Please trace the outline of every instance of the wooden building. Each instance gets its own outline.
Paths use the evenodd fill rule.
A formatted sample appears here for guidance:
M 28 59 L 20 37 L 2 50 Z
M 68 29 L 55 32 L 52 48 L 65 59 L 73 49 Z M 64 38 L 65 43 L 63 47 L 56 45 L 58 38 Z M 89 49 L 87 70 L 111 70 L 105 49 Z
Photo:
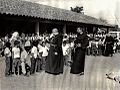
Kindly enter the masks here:
M 75 33 L 76 32 L 76 28 L 80 26 L 80 27 L 84 27 L 85 31 L 86 29 L 88 33 L 93 32 L 99 28 L 107 28 L 105 29 L 109 30 L 109 28 L 113 28 L 114 27 L 97 19 L 89 16 L 77 13 L 67 10 L 57 8 L 44 5 L 38 4 L 39 3 L 34 3 L 26 1 L 18 0 L 0 0 L 0 35 L 6 35 L 6 34 L 11 32 L 12 31 L 17 31 L 27 33 L 34 33 L 36 32 L 38 34 L 46 32 L 49 33 L 51 32 L 52 28 L 58 28 L 60 32 L 67 33 L 71 32 Z

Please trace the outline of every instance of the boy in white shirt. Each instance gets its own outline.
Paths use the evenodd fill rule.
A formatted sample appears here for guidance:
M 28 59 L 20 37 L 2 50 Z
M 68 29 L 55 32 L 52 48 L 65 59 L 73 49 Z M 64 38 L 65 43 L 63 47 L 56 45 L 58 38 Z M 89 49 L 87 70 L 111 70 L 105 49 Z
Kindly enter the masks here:
M 14 76 L 15 74 L 20 75 L 20 68 L 21 64 L 20 57 L 20 51 L 19 42 L 17 41 L 14 42 L 14 47 L 12 48 L 12 52 L 13 64 L 14 68 L 13 66 Z M 16 72 L 17 71 L 19 72 Z
M 10 47 L 10 43 L 7 42 L 6 45 L 6 47 L 4 51 L 5 59 L 6 67 L 5 72 L 5 76 L 9 76 L 10 74 L 11 62 L 11 54 Z
M 71 65 L 68 63 L 71 62 L 71 55 L 70 44 L 67 43 L 67 41 L 63 41 L 63 45 L 62 46 L 64 59 L 65 65 L 67 66 Z
M 42 44 L 43 42 L 44 41 L 40 40 L 38 46 L 38 56 L 37 63 L 38 61 L 37 66 L 37 71 L 40 72 L 42 68 L 42 60 L 43 48 L 44 48 Z
M 46 60 L 46 59 L 48 55 L 49 47 L 48 42 L 43 42 L 43 47 L 42 60 L 42 70 L 45 70 Z
M 40 57 L 42 57 L 43 50 L 42 41 L 40 39 L 38 46 L 37 45 L 39 54 L 41 54 Z
M 37 46 L 37 42 L 35 41 L 33 41 L 33 46 L 31 50 L 31 67 L 30 74 L 34 74 L 35 72 L 36 64 L 38 53 L 37 47 L 35 46 Z

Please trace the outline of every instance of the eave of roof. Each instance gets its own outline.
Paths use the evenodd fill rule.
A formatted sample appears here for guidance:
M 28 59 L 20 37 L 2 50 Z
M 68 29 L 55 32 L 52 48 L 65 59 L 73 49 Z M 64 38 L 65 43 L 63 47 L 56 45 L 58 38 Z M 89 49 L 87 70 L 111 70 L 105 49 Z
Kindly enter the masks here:
M 0 0 L 0 13 L 3 14 L 19 15 L 25 16 L 29 16 L 37 18 L 47 19 L 52 20 L 56 20 L 67 21 L 81 23 L 89 24 L 98 25 L 110 27 L 112 27 L 112 26 L 97 19 L 89 16 L 77 13 L 67 10 L 57 8 L 49 6 L 43 5 L 37 3 L 27 2 L 29 1 L 15 0 Z

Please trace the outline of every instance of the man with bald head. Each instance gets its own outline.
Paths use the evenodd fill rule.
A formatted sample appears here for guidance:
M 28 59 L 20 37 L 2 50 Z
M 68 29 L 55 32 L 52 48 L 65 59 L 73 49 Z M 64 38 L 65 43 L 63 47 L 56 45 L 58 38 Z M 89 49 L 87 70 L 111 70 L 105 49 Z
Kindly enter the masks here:
M 46 72 L 50 74 L 57 75 L 63 73 L 63 68 L 64 64 L 63 59 L 62 46 L 62 42 L 63 38 L 62 34 L 59 33 L 57 28 L 54 28 L 52 31 L 52 33 L 50 37 L 51 38 L 50 43 L 50 48 L 46 62 L 46 66 L 45 71 Z

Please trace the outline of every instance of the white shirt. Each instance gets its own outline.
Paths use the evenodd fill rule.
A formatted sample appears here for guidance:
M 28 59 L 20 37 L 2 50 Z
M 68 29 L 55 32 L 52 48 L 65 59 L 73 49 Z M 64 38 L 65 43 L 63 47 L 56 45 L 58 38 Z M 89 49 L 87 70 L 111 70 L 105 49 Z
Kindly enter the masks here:
M 5 48 L 4 53 L 6 55 L 9 57 L 11 57 L 11 52 L 9 48 Z
M 25 46 L 31 46 L 30 41 L 28 39 L 25 43 Z
M 44 52 L 43 51 L 43 46 L 39 44 L 38 45 L 39 54 L 40 53 Z
M 51 34 L 50 37 L 51 38 L 55 35 Z
M 34 42 L 35 38 L 34 35 L 33 37 L 32 35 L 31 40 L 33 40 Z
M 34 58 L 37 58 L 38 53 L 37 48 L 38 47 L 33 46 L 31 50 L 31 54 L 33 54 Z
M 70 46 L 71 45 L 67 44 L 64 46 L 62 44 L 63 55 L 65 55 L 63 56 L 68 55 L 69 51 L 68 53 L 68 50 Z
M 92 41 L 89 41 L 89 46 L 87 47 L 91 47 Z
M 120 45 L 120 39 L 117 44 Z
M 20 48 L 14 47 L 13 47 L 12 51 L 14 55 L 14 57 L 13 55 L 14 59 L 16 58 L 20 58 Z
M 42 48 L 44 49 L 43 50 L 42 57 L 44 57 L 48 56 L 48 50 L 49 50 L 47 46 L 46 46 Z
M 74 42 L 71 42 L 70 45 L 71 48 L 74 48 Z

